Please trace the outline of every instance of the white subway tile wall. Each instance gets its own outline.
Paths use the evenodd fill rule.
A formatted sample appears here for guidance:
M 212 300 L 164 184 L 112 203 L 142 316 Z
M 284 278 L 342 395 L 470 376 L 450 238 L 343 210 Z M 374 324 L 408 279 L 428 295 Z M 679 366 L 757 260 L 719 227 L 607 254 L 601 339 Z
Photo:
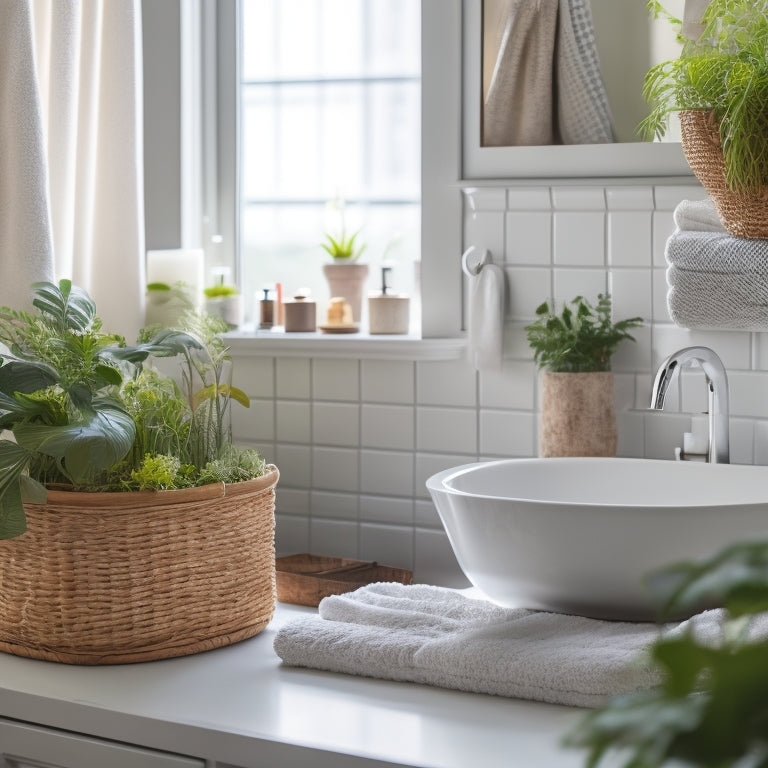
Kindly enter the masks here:
M 235 383 L 252 398 L 252 409 L 233 418 L 233 433 L 238 442 L 259 448 L 282 472 L 277 494 L 277 554 L 313 551 L 319 554 L 356 557 L 413 569 L 416 581 L 458 586 L 467 586 L 425 487 L 426 478 L 444 469 L 479 460 L 536 455 L 538 435 L 538 374 L 523 331 L 541 301 L 612 292 L 616 318 L 639 315 L 646 324 L 633 332 L 638 343 L 624 343 L 614 358 L 619 456 L 671 459 L 691 425 L 691 417 L 707 408 L 703 373 L 689 370 L 670 393 L 666 413 L 647 410 L 654 370 L 669 353 L 692 344 L 709 345 L 721 356 L 728 370 L 731 394 L 731 442 L 733 462 L 768 464 L 768 333 L 692 331 L 675 327 L 667 315 L 664 245 L 674 228 L 673 211 L 679 200 L 703 198 L 699 185 L 597 184 L 478 186 L 464 188 L 464 248 L 474 245 L 490 250 L 496 263 L 504 266 L 510 286 L 502 370 L 478 373 L 465 361 L 338 360 L 322 358 L 242 357 L 235 360 Z M 446 268 L 460 269 L 458 247 L 452 264 L 447 255 Z

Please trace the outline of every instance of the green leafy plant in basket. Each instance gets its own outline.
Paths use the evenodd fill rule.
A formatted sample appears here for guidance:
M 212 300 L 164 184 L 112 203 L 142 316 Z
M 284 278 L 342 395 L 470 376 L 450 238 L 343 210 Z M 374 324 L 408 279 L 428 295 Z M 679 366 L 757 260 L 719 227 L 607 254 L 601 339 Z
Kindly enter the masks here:
M 146 329 L 135 346 L 127 346 L 121 337 L 104 332 L 93 301 L 86 292 L 66 281 L 34 284 L 33 313 L 0 308 L 0 340 L 8 350 L 0 355 L 0 425 L 13 439 L 0 439 L 0 538 L 13 538 L 25 532 L 24 502 L 45 503 L 47 486 L 84 491 L 108 491 L 185 488 L 213 482 L 235 482 L 264 474 L 266 463 L 254 450 L 239 450 L 232 445 L 228 417 L 231 399 L 248 406 L 248 397 L 229 383 L 230 361 L 219 333 L 226 327 L 219 319 L 187 312 L 176 328 Z M 151 367 L 151 359 L 178 356 L 182 361 L 181 384 Z
M 606 763 L 615 768 L 656 768 L 660 766 L 696 766 L 700 768 L 766 768 L 768 764 L 768 629 L 765 622 L 768 609 L 768 541 L 734 544 L 706 561 L 676 565 L 653 575 L 649 582 L 663 606 L 661 618 L 679 614 L 688 615 L 704 606 L 721 606 L 721 611 L 708 617 L 716 622 L 716 639 L 703 640 L 690 625 L 684 632 L 662 633 L 650 648 L 650 655 L 661 674 L 662 684 L 655 689 L 614 698 L 588 714 L 566 738 L 566 745 L 587 750 L 586 765 L 590 768 Z
M 581 295 L 564 304 L 561 313 L 557 314 L 554 303 L 544 302 L 536 310 L 537 320 L 525 328 L 529 344 L 534 351 L 534 359 L 538 366 L 553 372 L 565 373 L 609 371 L 611 358 L 620 342 L 626 339 L 634 340 L 629 332 L 631 328 L 642 325 L 642 318 L 635 317 L 613 322 L 611 298 L 606 294 L 599 294 L 595 306 Z
M 732 190 L 757 191 L 768 185 L 768 0 L 711 0 L 702 17 L 703 32 L 697 40 L 685 40 L 679 58 L 657 64 L 648 71 L 644 85 L 644 94 L 651 107 L 650 113 L 640 125 L 640 131 L 648 139 L 665 134 L 670 113 L 701 109 L 710 114 L 718 132 L 725 165 L 725 179 Z M 681 22 L 666 12 L 657 0 L 647 3 L 654 14 L 664 16 L 676 27 L 681 28 Z

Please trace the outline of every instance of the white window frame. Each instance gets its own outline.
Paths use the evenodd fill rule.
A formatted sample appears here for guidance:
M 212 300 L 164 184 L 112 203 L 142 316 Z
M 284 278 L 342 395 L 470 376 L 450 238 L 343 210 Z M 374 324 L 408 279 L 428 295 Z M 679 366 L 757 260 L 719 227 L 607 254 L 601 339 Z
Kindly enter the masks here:
M 421 200 L 421 281 L 422 339 L 457 338 L 461 336 L 462 300 L 460 261 L 462 239 L 461 160 L 461 0 L 421 0 L 422 17 Z M 238 278 L 239 189 L 237 167 L 240 119 L 236 95 L 238 51 L 236 0 L 219 0 L 214 7 L 205 2 L 203 9 L 203 116 L 204 122 L 203 215 L 212 233 L 220 237 L 212 254 L 210 243 L 205 243 L 208 265 L 233 265 Z M 335 340 L 333 348 L 350 340 L 355 348 L 363 348 L 359 339 Z M 296 348 L 312 348 L 305 339 L 296 339 Z M 290 343 L 293 339 L 283 338 L 280 343 Z M 376 343 L 373 337 L 367 343 Z

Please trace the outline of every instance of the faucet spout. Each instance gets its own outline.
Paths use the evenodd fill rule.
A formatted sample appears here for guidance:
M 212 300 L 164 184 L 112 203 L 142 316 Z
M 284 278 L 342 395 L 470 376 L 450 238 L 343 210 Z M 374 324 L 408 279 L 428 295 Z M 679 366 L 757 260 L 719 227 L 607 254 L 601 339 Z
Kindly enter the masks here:
M 668 357 L 658 369 L 653 385 L 651 397 L 651 409 L 663 410 L 668 388 L 678 374 L 681 367 L 688 363 L 697 363 L 704 371 L 708 391 L 709 411 L 709 442 L 707 460 L 713 463 L 729 463 L 729 413 L 728 384 L 726 370 L 719 356 L 709 347 L 694 346 L 681 349 Z

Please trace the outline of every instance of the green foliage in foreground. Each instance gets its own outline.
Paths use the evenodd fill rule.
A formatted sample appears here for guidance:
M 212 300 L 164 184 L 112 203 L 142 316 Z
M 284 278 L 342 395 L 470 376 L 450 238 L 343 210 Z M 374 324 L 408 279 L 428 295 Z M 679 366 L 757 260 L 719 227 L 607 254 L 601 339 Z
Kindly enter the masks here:
M 757 191 L 768 184 L 768 0 L 711 0 L 703 16 L 704 31 L 698 41 L 686 40 L 679 59 L 660 63 L 650 68 L 645 78 L 644 95 L 652 109 L 638 128 L 646 139 L 664 136 L 670 113 L 685 110 L 711 110 L 718 126 L 726 167 L 726 179 L 732 189 Z M 681 23 L 665 11 L 657 0 L 650 0 L 649 7 L 654 14 L 666 16 L 674 26 Z
M 144 329 L 136 346 L 127 346 L 121 337 L 104 333 L 93 302 L 86 292 L 63 279 L 59 284 L 39 283 L 33 286 L 35 314 L 0 308 L 0 340 L 9 350 L 0 354 L 0 429 L 10 433 L 12 439 L 0 439 L 0 539 L 22 535 L 26 527 L 23 502 L 45 503 L 47 485 L 86 491 L 104 491 L 182 488 L 214 482 L 236 482 L 263 474 L 266 464 L 254 450 L 241 451 L 232 446 L 228 414 L 232 399 L 248 408 L 248 397 L 229 383 L 231 361 L 220 335 L 226 328 L 220 319 L 188 312 L 177 329 Z M 180 381 L 161 374 L 149 364 L 156 358 L 176 356 L 182 361 Z
M 556 314 L 554 305 L 544 301 L 536 310 L 537 320 L 526 328 L 528 342 L 534 351 L 534 360 L 540 367 L 555 372 L 593 372 L 610 370 L 610 359 L 621 341 L 626 339 L 634 340 L 627 330 L 642 324 L 641 318 L 635 317 L 613 323 L 611 317 L 611 296 L 599 294 L 597 304 L 593 305 L 580 295 L 571 302 L 564 304 L 561 314 Z
M 610 757 L 610 765 L 625 768 L 656 768 L 665 764 L 714 768 L 768 768 L 768 636 L 753 632 L 756 617 L 768 609 L 768 542 L 734 545 L 707 561 L 677 565 L 653 575 L 649 586 L 660 598 L 665 617 L 711 605 L 723 606 L 720 642 L 703 643 L 689 630 L 681 634 L 661 635 L 651 648 L 651 656 L 664 676 L 660 688 L 613 699 L 588 715 L 566 739 L 568 746 L 588 749 L 587 767 L 594 768 Z

